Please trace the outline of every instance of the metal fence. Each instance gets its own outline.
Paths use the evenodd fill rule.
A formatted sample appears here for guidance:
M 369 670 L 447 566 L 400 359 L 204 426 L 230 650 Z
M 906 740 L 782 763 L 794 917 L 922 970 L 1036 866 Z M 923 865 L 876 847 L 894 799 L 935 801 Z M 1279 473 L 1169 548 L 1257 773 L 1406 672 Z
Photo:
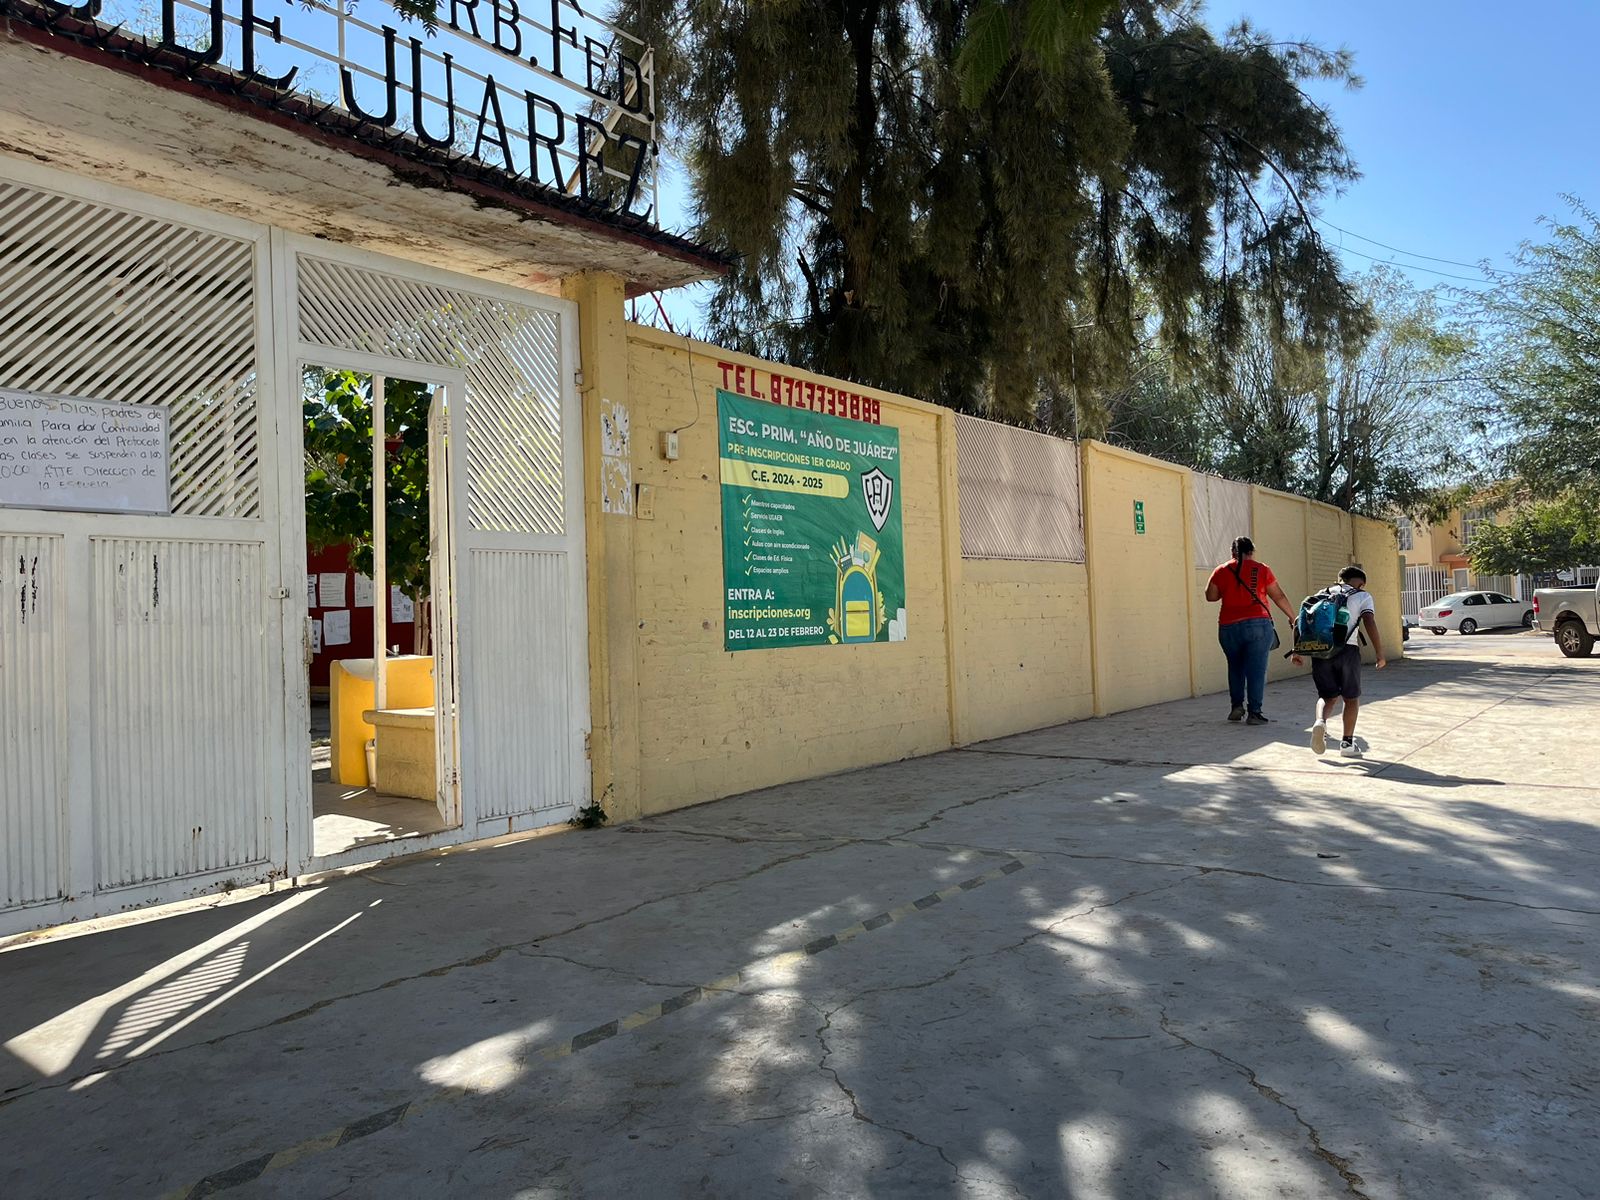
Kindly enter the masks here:
M 1487 576 L 1481 575 L 1474 578 L 1474 589 L 1498 592 L 1517 600 L 1530 600 L 1533 591 L 1529 577 L 1521 575 L 1509 575 Z
M 1600 581 L 1600 567 L 1582 567 L 1557 573 L 1505 575 L 1473 575 L 1465 569 L 1450 570 L 1423 565 L 1407 566 L 1402 601 L 1404 615 L 1415 616 L 1421 608 L 1435 603 L 1446 595 L 1465 590 L 1498 592 L 1519 601 L 1530 602 L 1535 590 L 1542 588 L 1593 586 Z
M 1453 590 L 1454 580 L 1450 571 L 1425 565 L 1414 565 L 1405 567 L 1405 577 L 1402 595 L 1402 615 L 1415 616 L 1422 608 L 1434 603 Z

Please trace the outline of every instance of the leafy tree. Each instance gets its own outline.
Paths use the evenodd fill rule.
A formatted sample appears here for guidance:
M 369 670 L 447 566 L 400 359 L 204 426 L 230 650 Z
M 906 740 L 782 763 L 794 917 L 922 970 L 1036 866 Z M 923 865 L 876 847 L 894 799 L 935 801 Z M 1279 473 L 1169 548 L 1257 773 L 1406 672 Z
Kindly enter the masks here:
M 1484 298 L 1481 315 L 1486 351 L 1481 368 L 1493 395 L 1484 419 L 1503 438 L 1503 469 L 1538 497 L 1559 497 L 1572 489 L 1590 491 L 1600 487 L 1600 217 L 1574 197 L 1568 199 L 1576 219 L 1566 222 L 1544 221 L 1550 237 L 1542 244 L 1525 243 L 1514 257 L 1514 266 Z
M 370 377 L 351 371 L 307 370 L 303 390 L 307 537 L 314 549 L 351 545 L 353 569 L 369 576 L 374 575 L 373 466 L 373 409 Z M 388 447 L 385 464 L 386 571 L 389 582 L 421 605 L 427 601 L 431 584 L 428 452 L 428 417 L 433 391 L 425 384 L 388 378 L 384 392 L 385 430 Z M 427 620 L 421 607 L 416 628 L 419 641 L 425 644 Z
M 1245 23 L 1219 38 L 1197 22 L 1195 5 L 1142 0 L 831 0 L 809 4 L 712 5 L 683 0 L 619 0 L 618 20 L 657 46 L 657 86 L 668 128 L 684 142 L 701 237 L 738 258 L 709 303 L 711 334 L 725 343 L 839 375 L 1014 420 L 1031 420 L 1047 390 L 1063 391 L 1091 417 L 1105 388 L 1126 387 L 1138 347 L 1153 327 L 1176 370 L 1193 377 L 1228 361 L 1247 336 L 1246 298 L 1253 298 L 1273 333 L 1320 349 L 1349 345 L 1366 329 L 1363 311 L 1308 217 L 1315 198 L 1356 175 L 1331 116 L 1301 89 L 1309 78 L 1355 83 L 1348 54 L 1274 41 Z
M 1399 274 L 1377 268 L 1359 281 L 1359 295 L 1373 316 L 1373 331 L 1353 347 L 1324 348 L 1275 336 L 1269 312 L 1247 305 L 1250 323 L 1225 376 L 1217 381 L 1187 379 L 1167 361 L 1165 369 L 1147 351 L 1131 387 L 1110 394 L 1104 420 L 1088 432 L 1146 453 L 1366 513 L 1418 510 L 1446 480 L 1460 475 L 1474 458 L 1472 436 L 1458 396 L 1469 343 L 1448 328 L 1433 293 L 1417 291 Z
M 1516 509 L 1504 525 L 1479 523 L 1467 551 L 1475 573 L 1499 575 L 1530 574 L 1560 570 L 1600 561 L 1600 512 L 1592 495 L 1570 492 L 1553 499 L 1537 501 Z
M 1204 400 L 1203 386 L 1177 377 L 1170 360 L 1152 340 L 1140 348 L 1131 371 L 1121 385 L 1102 392 L 1099 418 L 1076 432 L 1093 435 L 1105 441 L 1201 471 L 1219 472 L 1220 433 Z M 1072 435 L 1070 425 L 1057 431 Z

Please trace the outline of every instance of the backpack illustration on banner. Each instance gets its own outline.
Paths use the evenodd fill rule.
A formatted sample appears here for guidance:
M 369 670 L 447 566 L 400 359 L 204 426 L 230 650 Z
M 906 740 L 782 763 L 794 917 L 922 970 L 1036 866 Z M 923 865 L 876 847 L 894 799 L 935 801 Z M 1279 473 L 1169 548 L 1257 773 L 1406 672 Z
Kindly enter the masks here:
M 1354 590 L 1338 583 L 1306 597 L 1302 602 L 1294 626 L 1294 643 L 1288 654 L 1324 659 L 1331 658 L 1346 645 L 1351 625 L 1347 601 Z

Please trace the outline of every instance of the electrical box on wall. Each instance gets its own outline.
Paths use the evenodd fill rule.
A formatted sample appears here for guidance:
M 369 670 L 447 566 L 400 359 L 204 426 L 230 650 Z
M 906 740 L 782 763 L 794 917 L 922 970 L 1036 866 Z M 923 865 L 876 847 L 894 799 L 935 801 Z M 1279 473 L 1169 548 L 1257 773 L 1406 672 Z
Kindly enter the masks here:
M 668 461 L 676 461 L 680 458 L 679 441 L 678 431 L 663 431 L 660 436 L 660 450 L 662 458 Z

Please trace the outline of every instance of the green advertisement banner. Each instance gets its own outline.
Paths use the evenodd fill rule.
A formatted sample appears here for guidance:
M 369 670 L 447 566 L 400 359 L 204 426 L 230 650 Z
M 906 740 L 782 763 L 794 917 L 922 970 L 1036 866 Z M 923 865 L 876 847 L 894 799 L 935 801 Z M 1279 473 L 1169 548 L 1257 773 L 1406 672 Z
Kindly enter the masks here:
M 718 407 L 725 592 L 725 650 L 738 650 L 905 640 L 906 602 L 898 430 L 743 397 L 718 389 Z

